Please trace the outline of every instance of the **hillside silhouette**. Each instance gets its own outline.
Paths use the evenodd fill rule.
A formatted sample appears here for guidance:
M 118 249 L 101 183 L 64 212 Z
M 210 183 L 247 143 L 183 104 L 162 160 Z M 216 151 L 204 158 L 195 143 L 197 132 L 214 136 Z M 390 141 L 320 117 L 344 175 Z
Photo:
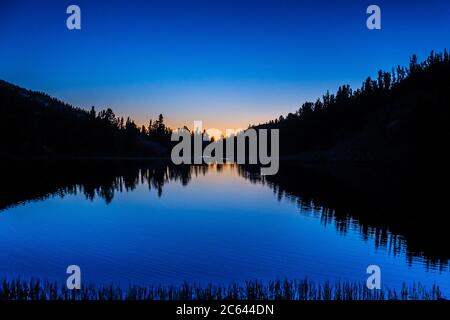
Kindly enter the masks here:
M 305 102 L 296 112 L 253 127 L 257 128 L 280 129 L 280 154 L 306 161 L 369 161 L 383 162 L 419 160 L 448 160 L 445 150 L 450 134 L 448 123 L 450 119 L 450 59 L 447 50 L 438 54 L 432 52 L 426 60 L 419 63 L 415 54 L 411 57 L 409 67 L 396 66 L 391 72 L 379 71 L 377 79 L 367 78 L 359 89 L 352 90 L 349 85 L 340 86 L 335 94 L 327 93 L 315 102 Z
M 0 115 L 2 122 L 0 129 L 0 155 L 17 157 L 50 156 L 74 156 L 78 157 L 107 156 L 157 156 L 166 154 L 169 146 L 171 130 L 165 126 L 162 114 L 155 121 L 149 120 L 149 127 L 138 128 L 133 120 L 129 118 L 117 117 L 110 108 L 97 112 L 93 106 L 89 111 L 74 107 L 44 93 L 28 90 L 0 80 Z
M 306 102 L 295 112 L 263 124 L 256 125 L 252 128 L 280 129 L 280 155 L 303 161 L 324 162 L 331 161 L 355 162 L 354 161 L 379 163 L 429 160 L 446 162 L 448 158 L 445 147 L 450 136 L 448 124 L 450 117 L 450 58 L 447 50 L 437 54 L 432 51 L 426 61 L 418 62 L 416 55 L 412 56 L 408 67 L 397 66 L 389 72 L 379 70 L 377 79 L 367 78 L 359 89 L 354 90 L 348 85 L 342 85 L 334 95 L 328 92 L 314 102 Z M 0 80 L 0 114 L 2 121 L 0 128 L 0 155 L 18 157 L 42 156 L 107 157 L 140 157 L 157 156 L 168 157 L 172 145 L 170 138 L 172 130 L 166 126 L 162 114 L 154 121 L 150 120 L 148 126 L 137 127 L 133 120 L 117 117 L 110 108 L 97 112 L 94 107 L 89 110 L 74 107 L 44 93 L 31 91 Z

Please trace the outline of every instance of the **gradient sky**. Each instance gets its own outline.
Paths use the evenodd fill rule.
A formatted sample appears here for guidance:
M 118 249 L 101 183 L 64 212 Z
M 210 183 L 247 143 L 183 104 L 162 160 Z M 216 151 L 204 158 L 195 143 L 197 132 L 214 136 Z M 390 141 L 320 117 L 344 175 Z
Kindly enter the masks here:
M 450 1 L 423 1 L 349 1 L 242 1 L 221 0 L 197 1 L 81 1 L 18 1 L 0 0 L 0 78 L 27 88 L 46 92 L 76 106 L 87 108 L 94 104 L 98 109 L 110 107 L 120 116 L 130 115 L 141 125 L 162 112 L 170 126 L 177 127 L 185 124 L 192 128 L 194 120 L 203 120 L 206 127 L 237 128 L 265 121 L 296 110 L 306 99 L 314 100 L 328 89 L 334 91 L 341 83 L 358 87 L 368 75 L 375 76 L 378 69 L 390 69 L 398 64 L 407 64 L 410 54 L 415 53 L 422 59 L 433 49 L 439 52 L 450 43 Z M 366 27 L 366 7 L 371 4 L 380 5 L 382 12 L 382 30 L 369 31 Z M 70 32 L 66 27 L 66 7 L 74 3 L 81 7 L 82 30 Z

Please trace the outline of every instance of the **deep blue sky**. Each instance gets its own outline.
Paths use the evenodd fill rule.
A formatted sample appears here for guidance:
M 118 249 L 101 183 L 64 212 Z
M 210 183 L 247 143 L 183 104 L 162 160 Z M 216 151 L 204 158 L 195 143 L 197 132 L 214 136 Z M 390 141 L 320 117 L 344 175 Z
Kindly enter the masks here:
M 410 55 L 416 52 L 421 59 L 432 49 L 439 51 L 450 44 L 450 1 L 423 1 L 323 1 L 188 1 L 18 1 L 0 0 L 0 78 L 31 89 L 44 91 L 75 105 L 86 108 L 94 104 L 100 108 L 111 106 L 119 115 L 130 115 L 142 123 L 162 112 L 171 126 L 179 126 L 184 123 L 191 127 L 193 119 L 204 120 L 207 127 L 232 128 L 267 120 L 297 109 L 305 99 L 315 99 L 328 89 L 334 91 L 340 83 L 359 86 L 367 75 L 374 76 L 379 68 L 389 69 L 398 64 L 407 64 Z M 69 32 L 66 27 L 66 7 L 71 4 L 80 5 L 82 14 L 82 30 Z M 369 31 L 366 27 L 366 7 L 371 4 L 380 5 L 382 12 L 382 30 Z

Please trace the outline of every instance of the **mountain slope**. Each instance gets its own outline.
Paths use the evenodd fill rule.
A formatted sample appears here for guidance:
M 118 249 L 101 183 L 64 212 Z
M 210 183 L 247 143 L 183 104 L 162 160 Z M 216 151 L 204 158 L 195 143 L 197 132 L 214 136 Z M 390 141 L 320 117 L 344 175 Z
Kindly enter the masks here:
M 147 156 L 159 154 L 167 149 L 158 142 L 153 141 L 139 131 L 130 119 L 123 125 L 123 119 L 116 118 L 113 111 L 109 109 L 96 113 L 94 109 L 88 111 L 73 107 L 46 94 L 39 92 L 30 91 L 0 80 L 0 118 L 2 122 L 0 129 L 0 154 L 12 156 L 49 156 L 53 155 L 64 156 Z
M 328 93 L 314 103 L 306 102 L 297 112 L 255 127 L 259 128 L 280 128 L 280 152 L 284 155 L 294 156 L 298 159 L 316 161 L 399 161 L 414 159 L 427 159 L 441 160 L 446 154 L 446 148 L 450 134 L 449 126 L 450 114 L 450 59 L 446 51 L 442 54 L 432 54 L 426 61 L 418 64 L 416 56 L 412 56 L 409 68 L 399 67 L 390 73 L 380 71 L 377 80 L 367 78 L 361 89 L 354 91 L 348 86 L 341 86 L 337 93 L 332 95 Z

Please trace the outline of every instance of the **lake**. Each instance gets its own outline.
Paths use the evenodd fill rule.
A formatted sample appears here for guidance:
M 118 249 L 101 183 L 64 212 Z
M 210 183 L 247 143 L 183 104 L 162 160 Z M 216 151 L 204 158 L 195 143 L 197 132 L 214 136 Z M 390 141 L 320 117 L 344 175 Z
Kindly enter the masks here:
M 450 293 L 449 257 L 444 233 L 426 230 L 440 228 L 432 223 L 407 223 L 405 210 L 412 221 L 421 221 L 420 206 L 405 204 L 405 199 L 382 187 L 379 194 L 371 189 L 366 192 L 352 179 L 343 180 L 328 172 L 289 165 L 281 167 L 278 176 L 260 177 L 258 168 L 233 165 L 185 166 L 177 167 L 166 163 L 140 162 L 86 162 L 78 163 L 24 165 L 16 164 L 2 170 L 2 195 L 0 199 L 0 278 L 32 278 L 65 282 L 67 265 L 80 265 L 83 283 L 128 285 L 179 284 L 183 282 L 225 284 L 247 280 L 310 279 L 319 282 L 342 280 L 366 283 L 366 267 L 373 264 L 381 266 L 383 287 L 400 288 L 403 283 L 411 284 L 419 282 L 429 287 L 435 282 L 447 297 Z M 366 176 L 378 178 L 378 174 L 370 173 Z M 417 199 L 408 194 L 409 203 Z M 345 170 L 339 170 L 341 176 L 346 177 Z M 426 212 L 428 221 L 433 212 Z

